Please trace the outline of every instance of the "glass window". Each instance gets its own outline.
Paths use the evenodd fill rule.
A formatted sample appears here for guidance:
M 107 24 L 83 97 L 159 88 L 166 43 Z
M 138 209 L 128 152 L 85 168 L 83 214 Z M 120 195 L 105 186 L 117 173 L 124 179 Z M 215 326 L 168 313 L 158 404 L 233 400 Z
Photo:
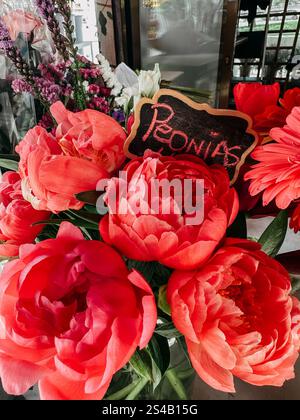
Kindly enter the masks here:
M 159 63 L 162 71 L 163 78 L 172 86 L 188 87 L 200 91 L 208 91 L 214 99 L 216 95 L 219 60 L 220 41 L 223 13 L 223 0 L 177 0 L 145 0 L 140 2 L 141 56 L 142 68 L 151 69 L 155 63 Z

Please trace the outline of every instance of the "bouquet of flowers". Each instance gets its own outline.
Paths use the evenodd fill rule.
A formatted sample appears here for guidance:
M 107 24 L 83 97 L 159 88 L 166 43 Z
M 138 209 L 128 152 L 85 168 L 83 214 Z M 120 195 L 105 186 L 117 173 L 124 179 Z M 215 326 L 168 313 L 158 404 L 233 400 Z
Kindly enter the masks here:
M 5 262 L 0 279 L 0 378 L 7 394 L 22 395 L 37 382 L 41 399 L 70 400 L 164 398 L 167 383 L 177 399 L 188 399 L 187 384 L 196 372 L 209 386 L 224 392 L 235 392 L 234 376 L 254 385 L 281 386 L 294 376 L 294 367 L 300 351 L 300 303 L 296 296 L 300 272 L 298 262 L 299 252 L 278 255 L 288 228 L 288 217 L 296 233 L 300 227 L 300 89 L 290 90 L 279 102 L 279 86 L 237 85 L 235 92 L 237 108 L 253 118 L 255 129 L 260 133 L 260 144 L 245 163 L 234 187 L 225 168 L 188 154 L 167 156 L 147 151 L 142 157 L 130 159 L 125 155 L 124 144 L 131 131 L 137 103 L 143 97 L 152 97 L 160 88 L 160 68 L 137 74 L 122 64 L 114 71 L 102 55 L 97 65 L 79 56 L 74 43 L 70 4 L 64 1 L 35 0 L 39 13 L 21 16 L 25 26 L 15 24 L 15 17 L 9 14 L 1 18 L 0 47 L 20 72 L 20 78 L 11 82 L 15 92 L 26 91 L 33 95 L 41 110 L 39 124 L 29 131 L 16 148 L 16 155 L 1 159 L 0 166 L 5 170 L 0 185 L 0 254 Z M 40 32 L 51 36 L 51 57 L 38 63 L 24 58 L 16 43 L 17 31 L 32 41 Z M 276 217 L 260 238 L 248 238 L 246 218 L 268 214 Z

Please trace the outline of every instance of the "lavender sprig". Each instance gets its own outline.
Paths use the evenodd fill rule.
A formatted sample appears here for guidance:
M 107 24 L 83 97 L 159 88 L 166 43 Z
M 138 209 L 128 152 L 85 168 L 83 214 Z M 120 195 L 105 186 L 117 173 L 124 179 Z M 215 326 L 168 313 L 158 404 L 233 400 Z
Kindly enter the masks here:
M 67 41 L 61 33 L 60 27 L 55 15 L 56 11 L 55 10 L 55 4 L 54 0 L 35 0 L 36 5 L 40 14 L 45 20 L 50 31 L 52 35 L 54 43 L 59 53 L 65 61 L 69 61 L 69 54 L 67 46 Z
M 78 49 L 75 45 L 76 41 L 73 36 L 74 32 L 74 26 L 72 20 L 72 14 L 70 5 L 68 0 L 54 0 L 54 4 L 55 3 L 59 12 L 63 18 L 63 25 L 66 33 L 66 37 L 68 41 L 68 45 L 71 59 L 73 59 L 74 67 L 73 76 L 74 74 L 74 98 L 76 105 L 78 109 L 82 110 L 86 109 L 86 97 L 82 79 L 80 71 L 81 66 L 80 62 L 78 58 Z

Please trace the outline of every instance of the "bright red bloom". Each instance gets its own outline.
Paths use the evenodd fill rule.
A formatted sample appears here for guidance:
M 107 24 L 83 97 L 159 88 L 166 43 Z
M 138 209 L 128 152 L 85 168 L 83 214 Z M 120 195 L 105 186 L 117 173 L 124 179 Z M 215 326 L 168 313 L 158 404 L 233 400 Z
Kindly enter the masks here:
M 290 89 L 286 91 L 282 99 L 279 101 L 283 108 L 287 110 L 288 113 L 292 113 L 291 112 L 294 107 L 300 107 L 300 88 L 296 87 L 297 88 Z
M 258 131 L 268 133 L 271 128 L 284 125 L 287 114 L 285 110 L 278 106 L 278 102 L 280 94 L 280 87 L 279 83 L 275 83 L 272 85 L 264 85 L 260 83 L 239 83 L 234 88 L 234 97 L 237 110 L 249 115 L 253 121 L 253 127 Z
M 276 204 L 280 209 L 287 209 L 292 202 L 300 197 L 300 107 L 295 107 L 287 119 L 287 125 L 283 128 L 274 128 L 269 135 L 277 142 L 264 145 L 259 147 L 252 153 L 252 157 L 259 162 L 245 176 L 245 180 L 251 180 L 250 191 L 251 195 L 255 195 L 263 192 L 263 204 L 267 205 L 275 198 Z
M 289 113 L 289 112 L 278 106 L 268 106 L 263 113 L 259 114 L 254 117 L 254 129 L 261 133 L 268 134 L 271 129 L 275 127 L 282 127 L 285 125 L 286 119 Z
M 89 109 L 75 113 L 67 110 L 61 102 L 57 102 L 51 107 L 51 111 L 58 124 L 58 127 L 56 135 L 62 148 L 67 155 L 80 157 L 95 163 L 102 169 L 110 173 L 118 169 L 125 160 L 125 156 L 123 151 L 126 134 L 122 127 L 111 117 L 103 113 Z
M 285 381 L 294 377 L 294 365 L 299 355 L 300 341 L 300 302 L 290 297 L 291 285 L 288 273 L 280 264 L 261 251 L 259 245 L 253 242 L 244 240 L 229 239 L 200 270 L 188 272 L 174 272 L 169 281 L 167 295 L 171 307 L 172 317 L 176 327 L 185 337 L 192 364 L 200 377 L 212 387 L 225 392 L 234 392 L 233 375 L 251 384 L 259 386 L 267 385 L 282 386 Z
M 156 324 L 156 310 L 155 299 L 149 286 L 142 276 L 136 271 L 129 272 L 121 257 L 110 247 L 98 241 L 86 241 L 79 229 L 68 223 L 63 223 L 56 239 L 45 240 L 35 245 L 23 245 L 20 250 L 20 258 L 7 264 L 0 278 L 0 376 L 6 393 L 17 395 L 22 394 L 38 381 L 41 399 L 80 400 L 101 399 L 105 394 L 113 375 L 128 362 L 138 346 L 142 348 L 146 346 L 152 335 Z
M 171 157 L 146 157 L 131 161 L 126 167 L 128 184 L 126 194 L 119 203 L 117 198 L 116 209 L 108 215 L 103 218 L 100 224 L 100 232 L 104 240 L 117 248 L 128 258 L 144 261 L 157 261 L 170 267 L 178 269 L 193 269 L 208 259 L 223 238 L 229 225 L 233 222 L 237 214 L 239 205 L 236 191 L 230 187 L 229 177 L 225 169 L 218 165 L 208 166 L 200 159 L 186 155 Z M 199 198 L 204 206 L 204 220 L 193 224 L 187 224 L 187 215 L 184 211 L 170 211 L 167 215 L 163 210 L 165 203 L 171 202 L 171 210 L 176 206 L 178 202 L 170 190 L 159 196 L 157 211 L 153 212 L 152 203 L 152 197 L 146 196 L 140 191 L 151 191 L 151 183 L 154 179 L 160 182 L 177 180 L 183 183 L 184 180 L 204 180 L 204 196 L 197 197 L 192 190 L 188 195 L 192 195 L 194 199 Z M 122 179 L 112 178 L 109 183 L 105 200 L 109 206 L 109 197 L 122 188 L 123 183 Z M 125 203 L 129 211 L 123 211 Z M 183 198 L 182 192 L 179 198 L 181 202 Z
M 29 243 L 33 243 L 38 235 L 42 230 L 44 226 L 40 225 L 33 226 L 33 224 L 48 219 L 51 213 L 35 210 L 28 201 L 24 200 L 21 190 L 21 185 L 20 174 L 9 171 L 4 174 L 0 183 L 0 257 L 10 257 L 19 255 L 18 254 L 20 244 Z
M 300 204 L 299 204 L 294 211 L 292 216 L 291 219 L 290 225 L 291 229 L 294 229 L 295 233 L 298 233 L 300 230 Z

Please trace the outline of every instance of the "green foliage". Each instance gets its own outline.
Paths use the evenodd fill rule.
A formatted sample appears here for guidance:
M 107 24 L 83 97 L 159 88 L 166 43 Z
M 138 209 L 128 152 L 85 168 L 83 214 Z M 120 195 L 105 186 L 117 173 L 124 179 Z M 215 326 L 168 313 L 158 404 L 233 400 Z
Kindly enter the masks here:
M 4 169 L 15 171 L 19 170 L 18 169 L 18 162 L 17 162 L 14 160 L 1 158 L 0 161 L 0 167 Z
M 157 262 L 147 262 L 131 260 L 127 260 L 127 265 L 129 269 L 134 269 L 141 273 L 145 277 L 149 284 L 154 288 L 158 288 L 167 283 L 171 274 L 172 274 L 172 270 L 168 267 L 164 266 Z
M 171 314 L 171 309 L 167 301 L 167 295 L 166 297 L 167 291 L 167 285 L 164 285 L 160 287 L 158 297 L 158 307 L 165 313 L 170 316 Z
M 133 356 L 130 361 L 131 366 L 138 376 L 145 379 L 152 384 L 154 391 L 160 383 L 163 377 L 169 366 L 170 362 L 170 351 L 169 347 L 168 340 L 160 335 L 154 334 L 149 344 L 145 349 L 141 350 L 137 350 Z
M 262 245 L 262 250 L 269 255 L 273 257 L 277 255 L 280 250 L 285 239 L 288 227 L 288 211 L 281 211 L 271 224 L 269 225 L 260 238 L 258 242 Z
M 168 321 L 164 320 L 166 321 L 162 321 L 162 323 L 159 323 L 155 331 L 156 334 L 164 337 L 168 339 L 176 338 L 181 337 L 181 333 L 176 329 L 172 321 Z
M 96 206 L 98 198 L 99 198 L 102 193 L 103 192 L 94 191 L 87 191 L 76 194 L 76 198 L 80 201 L 89 205 Z

